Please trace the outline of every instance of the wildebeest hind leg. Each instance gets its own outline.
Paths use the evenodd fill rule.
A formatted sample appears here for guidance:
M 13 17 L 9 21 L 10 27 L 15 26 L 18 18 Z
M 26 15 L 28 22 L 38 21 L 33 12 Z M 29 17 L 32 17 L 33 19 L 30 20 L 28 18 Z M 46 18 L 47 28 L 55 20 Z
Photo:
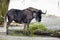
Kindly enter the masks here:
M 6 32 L 7 36 L 9 32 L 8 33 L 8 28 L 10 24 L 12 21 L 13 20 L 11 20 L 7 22 Z

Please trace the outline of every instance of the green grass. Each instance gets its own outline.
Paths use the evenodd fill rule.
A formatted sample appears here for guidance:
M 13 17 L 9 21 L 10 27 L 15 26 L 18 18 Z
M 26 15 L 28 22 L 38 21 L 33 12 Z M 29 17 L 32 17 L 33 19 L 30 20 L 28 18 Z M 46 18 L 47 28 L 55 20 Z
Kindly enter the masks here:
M 41 23 L 33 23 L 29 25 L 31 26 L 30 27 L 29 30 L 32 36 L 34 33 L 34 32 L 39 31 L 47 31 L 49 29 L 45 28 L 45 26 Z
M 29 29 L 30 36 L 35 36 L 34 33 L 35 31 L 39 31 L 39 30 L 43 31 L 47 31 L 49 29 L 45 28 L 45 26 L 41 23 L 32 23 L 28 26 L 30 26 Z M 16 36 L 27 36 L 25 35 L 29 32 L 28 31 L 27 29 L 23 30 L 11 30 L 12 33 L 9 35 Z M 26 34 L 23 33 L 24 31 L 25 33 Z
M 33 37 L 38 36 L 42 36 L 40 35 L 33 34 L 36 32 L 39 33 L 40 32 L 44 32 L 53 33 L 48 35 L 51 36 L 59 37 L 60 35 L 60 30 L 58 31 L 49 30 L 46 28 L 45 27 L 42 23 L 32 23 L 29 25 L 29 27 L 30 25 L 29 30 L 25 29 L 26 30 L 21 29 L 23 30 L 10 30 L 11 34 L 10 32 L 9 35 L 14 36 L 27 36 L 28 31 L 29 33 L 30 35 L 29 36 Z M 25 32 L 25 33 L 24 34 L 24 32 Z
M 30 24 L 30 28 L 28 29 L 33 30 L 37 30 L 37 29 L 45 31 L 48 29 L 46 28 L 45 27 L 42 23 L 32 23 L 34 24 Z

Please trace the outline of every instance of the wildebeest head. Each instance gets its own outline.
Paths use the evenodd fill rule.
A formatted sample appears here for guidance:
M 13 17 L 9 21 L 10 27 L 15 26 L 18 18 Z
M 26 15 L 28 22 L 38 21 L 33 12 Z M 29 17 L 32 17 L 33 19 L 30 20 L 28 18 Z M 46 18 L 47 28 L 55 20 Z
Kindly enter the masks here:
M 44 14 L 46 14 L 47 10 L 46 11 L 45 13 L 40 10 L 39 9 L 37 13 L 36 11 L 36 21 L 40 22 L 42 17 L 41 15 Z

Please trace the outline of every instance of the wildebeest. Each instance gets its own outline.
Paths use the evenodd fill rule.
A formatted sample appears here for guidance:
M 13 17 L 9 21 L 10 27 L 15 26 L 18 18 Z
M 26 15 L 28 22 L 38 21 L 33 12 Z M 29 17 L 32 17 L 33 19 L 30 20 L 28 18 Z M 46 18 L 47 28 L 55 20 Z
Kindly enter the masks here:
M 5 20 L 5 24 L 7 31 L 6 29 L 6 34 L 8 34 L 8 28 L 11 22 L 14 21 L 17 23 L 24 23 L 24 30 L 27 26 L 27 30 L 29 27 L 29 25 L 32 19 L 35 18 L 36 18 L 36 19 L 39 23 L 41 20 L 41 14 L 46 14 L 44 13 L 40 10 L 30 7 L 28 8 L 23 10 L 13 9 L 9 10 L 6 15 Z M 8 17 L 8 23 L 6 20 Z

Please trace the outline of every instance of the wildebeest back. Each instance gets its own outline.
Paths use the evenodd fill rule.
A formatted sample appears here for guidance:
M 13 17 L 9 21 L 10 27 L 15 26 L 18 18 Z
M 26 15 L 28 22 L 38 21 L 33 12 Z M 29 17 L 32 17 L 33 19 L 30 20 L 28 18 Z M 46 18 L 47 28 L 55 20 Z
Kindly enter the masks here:
M 21 22 L 23 18 L 23 12 L 20 10 L 15 10 L 14 19 L 15 22 Z

